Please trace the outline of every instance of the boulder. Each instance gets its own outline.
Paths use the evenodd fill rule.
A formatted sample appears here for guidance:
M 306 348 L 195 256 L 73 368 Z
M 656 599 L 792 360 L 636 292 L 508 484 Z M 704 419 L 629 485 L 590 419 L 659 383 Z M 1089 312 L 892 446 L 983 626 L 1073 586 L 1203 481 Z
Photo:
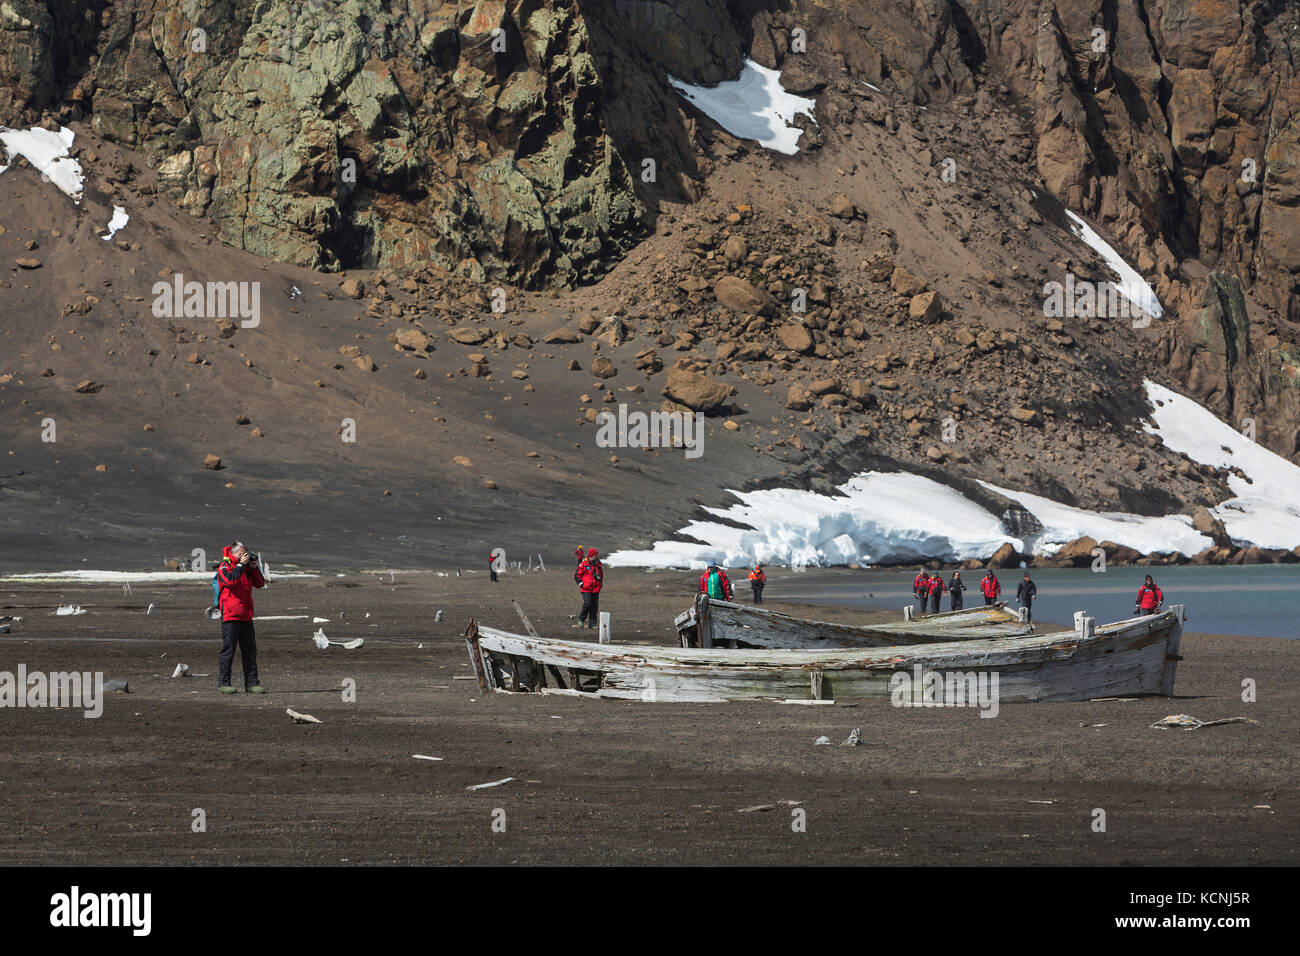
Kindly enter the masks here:
M 562 327 L 551 332 L 543 337 L 543 342 L 547 344 L 575 344 L 582 341 L 581 335 L 573 330 Z
M 454 342 L 465 345 L 477 345 L 482 343 L 487 340 L 490 336 L 489 332 L 480 328 L 459 328 L 454 330 L 449 334 L 449 338 Z
M 715 283 L 713 291 L 719 303 L 734 311 L 746 314 L 759 314 L 773 317 L 777 312 L 777 301 L 766 292 L 755 288 L 750 282 L 735 276 L 723 276 Z
M 852 219 L 856 216 L 857 210 L 854 204 L 844 194 L 840 193 L 832 197 L 830 203 L 830 214 L 834 217 L 847 220 Z
M 915 296 L 926 290 L 927 284 L 925 280 L 912 274 L 901 266 L 896 266 L 890 276 L 890 285 L 893 290 L 901 295 L 908 296 Z
M 431 351 L 431 341 L 428 335 L 417 329 L 405 329 L 396 333 L 396 344 L 403 349 L 413 351 Z
M 808 353 L 814 349 L 815 343 L 812 335 L 808 328 L 801 324 L 793 323 L 779 327 L 776 334 L 778 340 L 784 348 L 800 353 Z
M 805 389 L 797 383 L 792 383 L 789 387 L 785 403 L 785 407 L 789 409 L 801 411 L 811 409 L 811 402 Z
M 1059 567 L 1090 567 L 1094 559 L 1093 550 L 1098 548 L 1098 542 L 1090 536 L 1083 536 L 1068 543 L 1052 556 L 1052 563 Z
M 607 379 L 613 377 L 617 374 L 617 370 L 613 362 L 607 357 L 603 355 L 597 355 L 593 360 L 591 366 L 591 371 L 594 376 L 603 379 Z
M 927 324 L 938 320 L 942 314 L 943 308 L 942 300 L 938 293 L 933 291 L 928 291 L 912 297 L 909 306 L 909 317 Z
M 669 372 L 663 394 L 668 398 L 694 411 L 707 413 L 719 409 L 730 397 L 734 391 L 733 387 L 702 374 L 678 367 Z

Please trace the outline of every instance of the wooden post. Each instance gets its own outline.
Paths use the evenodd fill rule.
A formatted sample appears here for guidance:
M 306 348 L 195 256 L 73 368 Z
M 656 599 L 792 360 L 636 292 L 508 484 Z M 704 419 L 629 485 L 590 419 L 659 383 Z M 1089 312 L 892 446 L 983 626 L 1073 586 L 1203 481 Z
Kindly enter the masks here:
M 1074 628 L 1076 632 L 1082 633 L 1082 622 L 1086 615 L 1086 611 L 1076 611 L 1074 614 Z
M 904 621 L 911 621 L 914 617 L 914 609 L 913 605 L 909 604 L 903 608 L 904 616 Z
M 1088 616 L 1083 616 L 1080 620 L 1078 629 L 1082 638 L 1089 639 L 1093 637 L 1095 633 L 1095 619 Z
M 489 688 L 479 641 L 479 636 L 475 620 L 471 618 L 465 633 L 467 647 L 475 673 L 481 693 L 487 695 Z
M 542 572 L 545 572 L 546 570 L 542 556 L 539 552 L 538 557 L 539 566 Z
M 810 675 L 810 683 L 811 699 L 818 700 L 823 699 L 823 671 L 820 669 L 814 669 Z
M 706 593 L 700 592 L 696 598 L 696 619 L 698 647 L 703 648 L 709 648 L 713 647 L 710 603 Z
M 526 630 L 531 637 L 537 638 L 541 637 L 535 629 L 517 601 L 518 600 L 512 599 L 513 605 L 524 625 Z
M 611 644 L 611 639 L 610 630 L 611 616 L 610 612 L 603 611 L 599 613 L 599 623 L 598 642 L 601 644 Z

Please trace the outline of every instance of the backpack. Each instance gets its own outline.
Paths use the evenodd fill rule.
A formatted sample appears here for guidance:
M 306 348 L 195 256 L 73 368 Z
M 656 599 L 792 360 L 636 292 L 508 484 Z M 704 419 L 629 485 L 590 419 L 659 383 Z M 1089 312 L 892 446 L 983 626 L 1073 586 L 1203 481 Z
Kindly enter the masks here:
M 709 571 L 706 587 L 707 593 L 709 597 L 714 599 L 725 600 L 725 590 L 723 586 L 720 571 L 716 570 Z

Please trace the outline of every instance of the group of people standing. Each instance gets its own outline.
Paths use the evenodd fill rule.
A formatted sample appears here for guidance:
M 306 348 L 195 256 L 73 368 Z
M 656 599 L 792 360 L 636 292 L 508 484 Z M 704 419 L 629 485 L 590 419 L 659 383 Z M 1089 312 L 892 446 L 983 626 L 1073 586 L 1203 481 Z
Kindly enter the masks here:
M 585 550 L 579 546 L 574 553 L 578 561 L 573 575 L 582 596 L 582 610 L 574 627 L 591 629 L 598 626 L 599 595 L 603 585 L 603 568 L 595 548 Z M 954 571 L 946 584 L 940 573 L 921 570 L 914 579 L 913 593 L 918 603 L 920 615 L 940 613 L 942 596 L 946 593 L 950 596 L 950 611 L 963 610 L 966 587 L 959 571 Z M 718 600 L 733 601 L 734 590 L 725 570 L 712 560 L 699 578 L 698 591 Z M 1147 575 L 1137 597 L 1135 611 L 1140 615 L 1156 614 L 1163 604 L 1163 594 L 1155 584 L 1151 575 Z M 1027 621 L 1032 621 L 1032 606 L 1037 594 L 1037 587 L 1028 570 L 1017 586 L 1016 600 L 1025 609 Z M 986 606 L 994 605 L 1002 594 L 1001 582 L 992 568 L 987 570 L 978 587 Z M 761 565 L 755 564 L 748 576 L 754 604 L 761 604 L 767 576 Z
M 964 592 L 967 588 L 962 581 L 960 571 L 954 571 L 947 585 L 940 574 L 921 570 L 914 580 L 913 594 L 918 602 L 920 615 L 940 613 L 941 599 L 945 592 L 950 595 L 950 610 L 961 610 L 964 606 Z M 1028 620 L 1032 620 L 1032 604 L 1037 594 L 1037 587 L 1026 570 L 1017 590 L 1017 600 L 1026 610 Z M 986 606 L 994 604 L 1001 595 L 1001 584 L 994 570 L 989 568 L 979 586 Z

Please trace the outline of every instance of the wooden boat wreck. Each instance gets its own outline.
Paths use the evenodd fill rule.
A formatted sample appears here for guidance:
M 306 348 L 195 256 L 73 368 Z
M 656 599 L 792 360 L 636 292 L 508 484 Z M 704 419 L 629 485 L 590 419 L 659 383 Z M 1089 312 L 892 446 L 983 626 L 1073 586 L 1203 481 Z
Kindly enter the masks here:
M 1032 624 L 1023 621 L 1003 603 L 935 614 L 917 619 L 874 625 L 853 625 L 802 619 L 763 607 L 715 600 L 700 592 L 690 608 L 674 620 L 682 647 L 852 648 L 894 646 L 952 641 L 1024 636 L 1035 632 Z
M 1023 636 L 873 648 L 839 649 L 742 649 L 651 647 L 592 643 L 521 635 L 471 623 L 466 633 L 467 645 L 481 691 L 559 693 L 580 696 L 684 702 L 715 702 L 754 699 L 798 700 L 898 699 L 900 686 L 907 683 L 915 701 L 915 686 L 938 683 L 940 700 L 924 706 L 957 706 L 951 696 L 991 685 L 997 702 L 1074 701 L 1100 697 L 1172 694 L 1182 630 L 1183 606 L 1178 605 L 1165 612 L 1096 627 L 1091 618 L 1080 616 L 1075 630 Z

